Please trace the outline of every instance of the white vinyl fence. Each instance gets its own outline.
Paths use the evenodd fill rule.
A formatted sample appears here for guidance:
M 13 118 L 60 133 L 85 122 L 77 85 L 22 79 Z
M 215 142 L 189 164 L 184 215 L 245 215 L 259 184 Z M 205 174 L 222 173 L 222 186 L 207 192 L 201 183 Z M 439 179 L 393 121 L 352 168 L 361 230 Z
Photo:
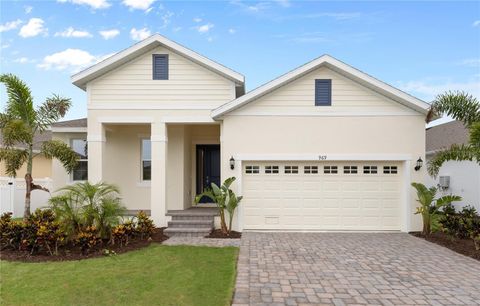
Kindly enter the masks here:
M 26 186 L 24 178 L 18 178 L 0 177 L 0 213 L 11 212 L 13 213 L 13 217 L 23 217 Z M 38 208 L 46 207 L 51 194 L 50 193 L 42 190 L 34 190 L 31 194 L 31 212 L 35 211 Z M 52 180 L 48 177 L 43 179 L 34 179 L 35 184 L 43 186 L 50 190 L 52 187 Z

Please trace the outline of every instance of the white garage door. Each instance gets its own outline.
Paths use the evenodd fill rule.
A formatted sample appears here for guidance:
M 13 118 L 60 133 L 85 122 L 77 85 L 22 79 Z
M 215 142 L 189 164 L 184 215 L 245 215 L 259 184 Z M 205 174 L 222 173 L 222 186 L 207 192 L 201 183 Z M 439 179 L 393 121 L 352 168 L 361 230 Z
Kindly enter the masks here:
M 280 162 L 244 162 L 242 186 L 244 199 L 241 204 L 243 211 L 243 219 L 244 229 L 256 229 L 323 230 L 400 230 L 400 205 L 402 168 L 400 163 L 392 162 Z

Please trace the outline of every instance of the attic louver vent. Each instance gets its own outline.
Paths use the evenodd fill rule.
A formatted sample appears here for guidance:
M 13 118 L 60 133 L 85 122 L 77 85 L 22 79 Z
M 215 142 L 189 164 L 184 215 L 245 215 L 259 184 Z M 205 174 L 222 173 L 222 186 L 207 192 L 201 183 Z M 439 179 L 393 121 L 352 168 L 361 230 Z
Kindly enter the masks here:
M 168 80 L 168 55 L 166 54 L 154 54 L 153 57 L 153 80 Z
M 315 106 L 331 106 L 332 88 L 331 90 L 332 80 L 330 79 L 316 79 L 315 82 Z

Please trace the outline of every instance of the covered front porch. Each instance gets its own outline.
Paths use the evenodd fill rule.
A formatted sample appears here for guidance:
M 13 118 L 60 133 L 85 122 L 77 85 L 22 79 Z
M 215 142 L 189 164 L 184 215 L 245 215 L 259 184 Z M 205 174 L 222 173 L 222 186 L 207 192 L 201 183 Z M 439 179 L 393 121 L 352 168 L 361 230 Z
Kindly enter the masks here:
M 157 226 L 167 226 L 167 222 L 171 220 L 173 214 L 185 211 L 198 213 L 203 208 L 203 212 L 211 214 L 211 204 L 204 200 L 192 209 L 195 196 L 213 182 L 220 184 L 221 155 L 220 146 L 220 124 L 215 122 L 206 123 L 190 122 L 160 122 L 127 122 L 120 120 L 112 120 L 97 124 L 95 132 L 89 123 L 88 143 L 89 157 L 89 180 L 94 182 L 103 181 L 117 185 L 120 189 L 124 204 L 131 214 L 141 210 L 148 211 Z

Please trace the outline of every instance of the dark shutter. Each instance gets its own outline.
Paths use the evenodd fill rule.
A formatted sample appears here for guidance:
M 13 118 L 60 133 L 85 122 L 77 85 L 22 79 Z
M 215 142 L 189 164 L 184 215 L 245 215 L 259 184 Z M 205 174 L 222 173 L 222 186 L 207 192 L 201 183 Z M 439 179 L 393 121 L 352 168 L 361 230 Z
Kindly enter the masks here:
M 315 82 L 315 105 L 318 106 L 331 106 L 332 90 L 331 86 L 332 84 L 331 79 L 316 79 Z
M 153 79 L 156 80 L 168 80 L 168 55 L 166 54 L 154 54 L 153 57 Z

